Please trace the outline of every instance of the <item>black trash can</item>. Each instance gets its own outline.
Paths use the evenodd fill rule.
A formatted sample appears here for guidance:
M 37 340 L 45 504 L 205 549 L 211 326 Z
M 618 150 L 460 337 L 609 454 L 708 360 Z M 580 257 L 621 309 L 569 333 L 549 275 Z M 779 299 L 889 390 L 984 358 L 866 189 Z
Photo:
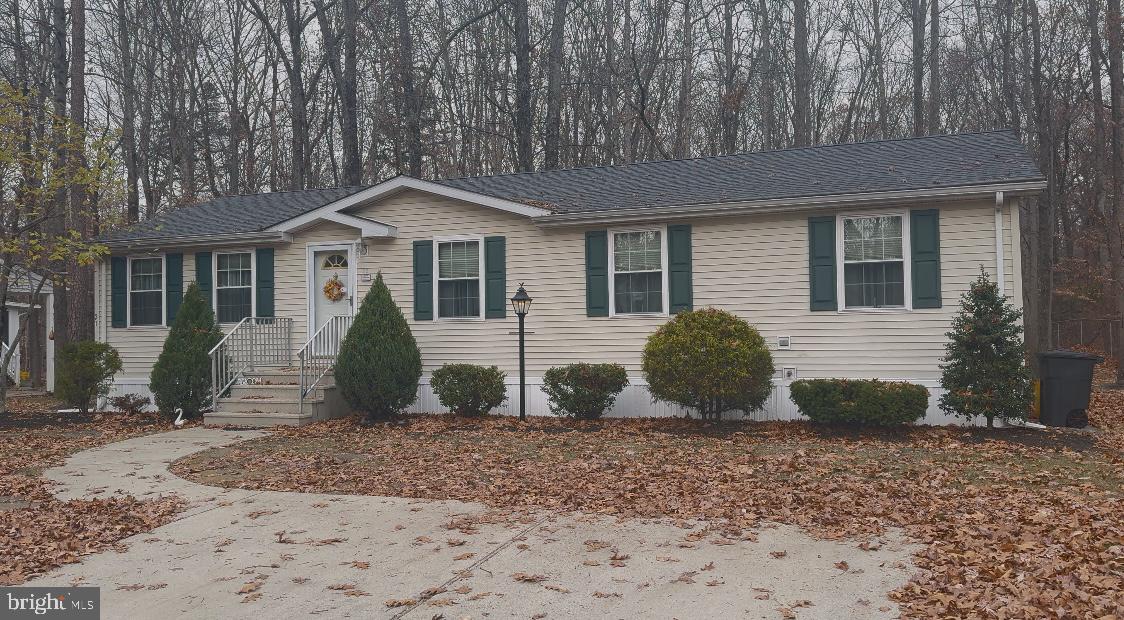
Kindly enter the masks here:
M 1093 370 L 1096 364 L 1105 361 L 1100 356 L 1075 351 L 1055 350 L 1039 354 L 1041 379 L 1040 406 L 1040 422 L 1046 426 L 1082 428 L 1088 424 L 1086 411 L 1090 398 Z

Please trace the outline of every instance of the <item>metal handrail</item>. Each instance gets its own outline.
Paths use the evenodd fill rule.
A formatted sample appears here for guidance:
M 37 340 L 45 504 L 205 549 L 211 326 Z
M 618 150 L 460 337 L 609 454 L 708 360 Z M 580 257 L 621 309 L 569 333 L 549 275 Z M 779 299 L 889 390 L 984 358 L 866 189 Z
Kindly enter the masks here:
M 245 377 L 245 372 L 259 365 L 272 366 L 292 366 L 292 319 L 285 317 L 247 317 L 240 321 L 209 352 L 212 374 L 212 408 L 217 411 L 219 398 L 239 379 Z
M 303 414 L 303 407 L 306 397 L 316 389 L 326 374 L 332 370 L 338 356 L 340 346 L 353 321 L 353 315 L 337 315 L 329 318 L 306 342 L 297 354 L 300 369 L 299 412 Z

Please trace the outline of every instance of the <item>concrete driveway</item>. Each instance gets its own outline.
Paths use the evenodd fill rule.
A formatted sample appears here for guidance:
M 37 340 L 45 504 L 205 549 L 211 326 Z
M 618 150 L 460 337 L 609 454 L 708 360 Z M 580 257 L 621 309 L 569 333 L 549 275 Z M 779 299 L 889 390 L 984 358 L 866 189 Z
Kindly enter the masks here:
M 100 586 L 105 618 L 177 617 L 194 618 L 280 617 L 507 618 L 615 618 L 782 617 L 791 612 L 798 618 L 895 617 L 899 610 L 885 595 L 908 580 L 911 550 L 895 533 L 887 536 L 878 550 L 861 551 L 854 542 L 818 541 L 789 526 L 765 527 L 755 533 L 756 540 L 729 539 L 698 524 L 611 519 L 589 515 L 499 514 L 475 503 L 220 489 L 188 482 L 167 472 L 169 462 L 194 452 L 259 436 L 258 432 L 196 428 L 137 438 L 76 454 L 63 466 L 46 471 L 62 498 L 132 494 L 141 498 L 174 492 L 191 504 L 177 520 L 150 533 L 128 538 L 125 551 L 96 554 L 27 583 L 32 586 L 81 584 Z

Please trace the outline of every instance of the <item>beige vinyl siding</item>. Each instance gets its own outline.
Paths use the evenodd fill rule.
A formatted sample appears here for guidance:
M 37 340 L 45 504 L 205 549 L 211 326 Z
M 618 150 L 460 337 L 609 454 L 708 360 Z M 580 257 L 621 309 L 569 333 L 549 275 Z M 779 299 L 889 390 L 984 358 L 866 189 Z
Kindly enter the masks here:
M 123 366 L 119 377 L 134 379 L 146 378 L 150 375 L 152 367 L 161 351 L 168 332 L 167 326 L 154 326 L 115 328 L 111 327 L 111 271 L 109 260 L 107 259 L 100 264 L 98 276 L 100 287 L 98 298 L 101 302 L 96 310 L 104 333 L 103 340 L 117 349 L 122 359 Z M 195 280 L 195 266 L 194 253 L 186 249 L 183 253 L 183 283 L 184 289 Z M 130 255 L 140 257 L 144 254 Z
M 760 215 L 691 220 L 695 308 L 711 306 L 727 309 L 757 325 L 773 349 L 779 336 L 791 336 L 792 350 L 775 350 L 776 368 L 795 367 L 801 377 L 870 377 L 935 380 L 949 324 L 960 294 L 983 266 L 991 274 L 996 270 L 994 204 L 981 201 L 940 205 L 943 308 L 905 312 L 810 312 L 808 296 L 808 213 Z M 517 372 L 516 318 L 509 307 L 507 319 L 413 321 L 412 241 L 447 236 L 506 236 L 507 297 L 523 281 L 534 301 L 527 323 L 527 371 L 533 381 L 551 366 L 582 361 L 624 363 L 634 381 L 640 381 L 640 354 L 647 336 L 668 319 L 664 317 L 587 318 L 585 307 L 585 232 L 590 229 L 628 230 L 629 225 L 542 229 L 523 216 L 409 190 L 359 209 L 355 213 L 398 227 L 397 239 L 365 239 L 366 254 L 357 261 L 359 299 L 369 288 L 362 275 L 382 272 L 394 298 L 409 321 L 422 353 L 426 374 L 445 363 L 496 364 L 513 378 Z M 294 234 L 292 243 L 275 246 L 276 313 L 294 320 L 293 344 L 298 347 L 306 342 L 309 296 L 306 273 L 309 243 L 356 243 L 357 230 L 334 223 L 323 223 Z M 125 361 L 125 377 L 147 376 L 167 331 L 163 328 L 106 329 L 106 340 L 119 349 Z M 1016 288 L 1011 207 L 1004 211 L 1004 257 L 1007 294 L 1014 295 Z M 108 325 L 109 270 L 106 263 L 101 272 L 104 325 Z M 185 287 L 194 277 L 194 252 L 184 251 Z M 863 208 L 855 212 L 908 211 L 907 206 L 879 209 Z

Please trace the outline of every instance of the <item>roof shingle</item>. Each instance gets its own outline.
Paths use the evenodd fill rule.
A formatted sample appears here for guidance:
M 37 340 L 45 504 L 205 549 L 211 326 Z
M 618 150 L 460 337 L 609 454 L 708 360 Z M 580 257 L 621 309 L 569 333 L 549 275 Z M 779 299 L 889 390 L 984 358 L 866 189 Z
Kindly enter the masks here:
M 683 207 L 718 203 L 956 187 L 1043 179 L 1023 146 L 1011 131 L 988 132 L 809 147 L 680 160 L 656 161 L 619 165 L 447 179 L 435 182 L 449 187 L 536 206 L 548 205 L 558 213 L 673 206 Z M 359 186 L 222 197 L 108 234 L 101 239 L 108 242 L 145 241 L 194 236 L 257 232 L 365 189 Z

